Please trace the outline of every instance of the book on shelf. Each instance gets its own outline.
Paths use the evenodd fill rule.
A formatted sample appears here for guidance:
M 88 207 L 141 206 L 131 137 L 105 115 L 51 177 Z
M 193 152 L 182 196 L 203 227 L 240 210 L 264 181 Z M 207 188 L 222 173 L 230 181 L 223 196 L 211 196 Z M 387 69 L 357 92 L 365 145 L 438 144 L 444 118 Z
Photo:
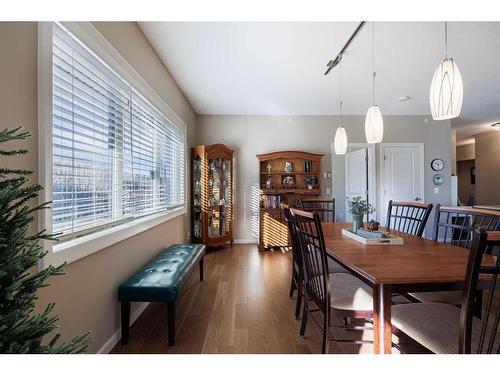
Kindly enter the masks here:
M 268 208 L 275 209 L 280 208 L 281 198 L 279 195 L 262 195 L 261 200 L 261 208 Z

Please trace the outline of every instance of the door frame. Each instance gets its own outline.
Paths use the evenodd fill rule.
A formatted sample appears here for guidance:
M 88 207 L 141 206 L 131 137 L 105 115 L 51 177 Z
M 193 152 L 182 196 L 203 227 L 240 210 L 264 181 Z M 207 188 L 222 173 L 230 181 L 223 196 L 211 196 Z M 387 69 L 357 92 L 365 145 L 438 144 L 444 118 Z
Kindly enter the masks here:
M 347 152 L 352 148 L 358 148 L 356 149 L 366 148 L 368 151 L 368 185 L 369 187 L 368 192 L 369 202 L 375 209 L 375 217 L 377 217 L 378 198 L 377 193 L 376 184 L 377 180 L 376 167 L 376 153 L 375 144 L 365 143 L 348 143 L 347 148 Z M 348 174 L 347 176 L 348 170 L 346 163 L 347 158 L 344 156 L 345 173 L 344 182 L 345 190 L 343 191 L 347 192 Z M 344 218 L 348 217 L 347 216 L 347 203 L 345 206 Z
M 384 158 L 385 152 L 385 148 L 390 147 L 413 147 L 417 146 L 420 151 L 420 160 L 421 166 L 420 179 L 421 203 L 425 202 L 425 150 L 424 143 L 380 143 L 379 156 L 380 154 L 380 173 L 379 177 L 381 182 L 380 199 L 381 204 L 385 202 L 384 196 L 385 186 L 385 162 Z M 382 212 L 378 219 L 383 220 Z M 386 218 L 386 214 L 384 214 L 384 218 Z M 385 226 L 385 223 L 381 224 Z

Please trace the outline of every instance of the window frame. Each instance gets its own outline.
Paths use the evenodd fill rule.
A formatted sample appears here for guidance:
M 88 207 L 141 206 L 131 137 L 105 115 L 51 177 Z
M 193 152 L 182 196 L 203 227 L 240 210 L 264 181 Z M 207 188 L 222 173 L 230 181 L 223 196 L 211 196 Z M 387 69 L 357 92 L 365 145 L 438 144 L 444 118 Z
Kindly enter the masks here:
M 149 215 L 62 242 L 44 241 L 43 246 L 48 253 L 39 263 L 39 268 L 43 269 L 52 264 L 56 266 L 65 262 L 71 263 L 149 229 L 178 217 L 187 214 L 188 192 L 188 175 L 187 171 L 189 158 L 187 140 L 187 127 L 183 120 L 173 110 L 102 35 L 90 22 L 61 22 L 61 24 L 77 37 L 84 44 L 96 54 L 146 99 L 159 109 L 172 123 L 180 129 L 183 135 L 185 157 L 184 174 L 184 205 L 178 208 Z M 38 181 L 44 188 L 39 197 L 39 203 L 52 201 L 52 44 L 53 22 L 38 22 L 38 173 Z M 47 209 L 39 212 L 38 221 L 39 230 L 45 229 L 50 234 L 52 229 L 52 209 Z

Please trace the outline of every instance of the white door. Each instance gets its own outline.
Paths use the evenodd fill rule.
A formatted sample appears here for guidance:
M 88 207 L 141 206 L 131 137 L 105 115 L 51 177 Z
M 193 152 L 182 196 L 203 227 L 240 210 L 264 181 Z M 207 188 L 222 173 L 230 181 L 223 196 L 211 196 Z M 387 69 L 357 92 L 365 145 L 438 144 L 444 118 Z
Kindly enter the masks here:
M 356 196 L 360 196 L 367 201 L 368 195 L 368 151 L 365 147 L 357 150 L 348 152 L 347 151 L 345 159 L 346 183 L 346 197 L 350 200 Z M 352 221 L 352 216 L 348 211 L 346 206 L 346 222 Z
M 387 209 L 389 200 L 398 201 L 424 201 L 424 167 L 423 163 L 424 155 L 423 144 L 407 144 L 401 145 L 381 144 L 381 153 L 383 166 L 382 171 L 382 210 L 381 215 L 382 223 L 386 224 Z

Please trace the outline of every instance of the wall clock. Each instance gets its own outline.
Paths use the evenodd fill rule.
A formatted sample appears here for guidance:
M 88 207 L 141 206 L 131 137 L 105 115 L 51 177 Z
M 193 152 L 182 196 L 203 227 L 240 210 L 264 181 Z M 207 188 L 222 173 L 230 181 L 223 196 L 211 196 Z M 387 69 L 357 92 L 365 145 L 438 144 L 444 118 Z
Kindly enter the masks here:
M 437 159 L 433 159 L 431 163 L 431 168 L 435 171 L 441 171 L 444 167 L 444 162 L 442 159 L 436 158 Z
M 439 186 L 443 184 L 444 182 L 444 176 L 441 174 L 435 174 L 433 177 L 433 183 L 437 186 Z

